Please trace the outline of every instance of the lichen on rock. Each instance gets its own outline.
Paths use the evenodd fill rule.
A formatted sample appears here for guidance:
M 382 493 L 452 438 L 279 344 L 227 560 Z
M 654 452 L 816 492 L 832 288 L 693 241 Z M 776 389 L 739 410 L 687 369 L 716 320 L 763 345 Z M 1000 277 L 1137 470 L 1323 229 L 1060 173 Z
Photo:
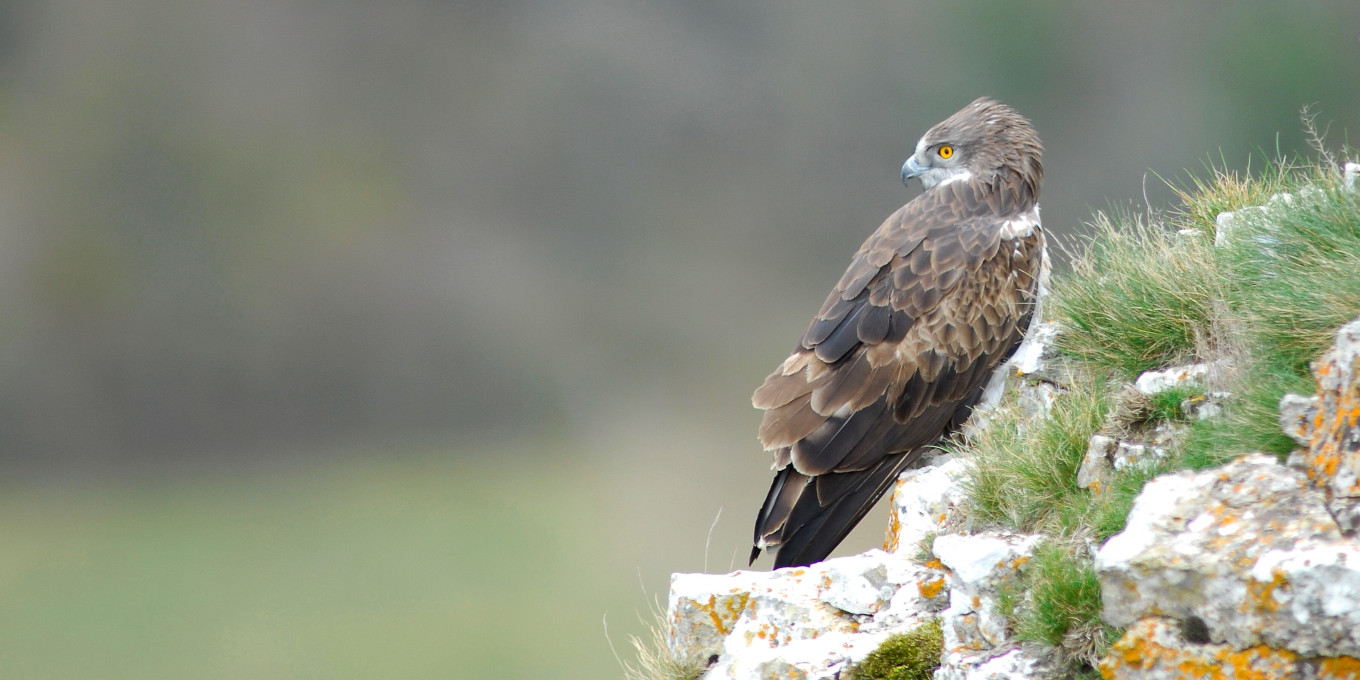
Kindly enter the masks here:
M 1311 398 L 1288 395 L 1281 401 L 1281 419 L 1287 433 L 1308 447 L 1302 457 L 1310 480 L 1326 492 L 1329 506 L 1344 533 L 1353 535 L 1360 526 L 1360 318 L 1338 329 L 1334 346 L 1312 365 L 1318 389 L 1317 395 Z
M 1204 623 L 1209 639 L 1242 648 L 1262 644 L 1309 655 L 1360 655 L 1360 547 L 1343 539 L 1318 490 L 1310 486 L 1303 475 L 1266 456 L 1252 454 L 1215 470 L 1165 475 L 1149 483 L 1135 503 L 1125 531 L 1111 538 L 1096 554 L 1096 567 L 1101 581 L 1105 622 L 1122 627 L 1148 616 L 1167 616 L 1183 620 L 1196 618 Z

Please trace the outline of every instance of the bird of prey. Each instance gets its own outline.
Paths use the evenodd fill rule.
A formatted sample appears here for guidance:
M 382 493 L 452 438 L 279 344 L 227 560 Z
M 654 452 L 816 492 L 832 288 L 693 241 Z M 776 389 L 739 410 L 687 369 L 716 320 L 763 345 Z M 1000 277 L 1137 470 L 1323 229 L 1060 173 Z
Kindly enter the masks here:
M 926 190 L 893 214 L 865 241 L 790 355 L 753 394 L 753 406 L 765 410 L 758 434 L 765 449 L 773 453 L 775 477 L 757 517 L 751 563 L 763 549 L 777 549 L 775 567 L 802 566 L 825 559 L 890 487 L 899 473 L 935 443 L 961 428 L 992 377 L 1018 347 L 1035 314 L 1047 261 L 1037 202 L 1042 181 L 1041 144 L 1030 122 L 1008 106 L 982 97 L 931 128 L 920 140 L 902 168 L 903 183 L 918 177 Z

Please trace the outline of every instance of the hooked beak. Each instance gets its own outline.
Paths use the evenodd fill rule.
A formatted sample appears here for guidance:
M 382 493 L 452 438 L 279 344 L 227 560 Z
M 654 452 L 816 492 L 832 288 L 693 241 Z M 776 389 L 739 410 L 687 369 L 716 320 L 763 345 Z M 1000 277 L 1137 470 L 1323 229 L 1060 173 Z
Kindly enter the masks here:
M 917 161 L 915 155 L 907 159 L 902 168 L 901 177 L 905 186 L 910 179 L 920 176 L 925 172 L 926 168 L 920 165 Z

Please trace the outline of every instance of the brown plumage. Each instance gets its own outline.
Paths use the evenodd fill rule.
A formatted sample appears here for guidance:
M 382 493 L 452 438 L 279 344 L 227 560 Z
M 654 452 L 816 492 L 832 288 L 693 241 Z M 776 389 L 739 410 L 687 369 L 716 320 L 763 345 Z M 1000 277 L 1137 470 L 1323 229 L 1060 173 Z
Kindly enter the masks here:
M 1047 263 L 1037 204 L 1042 179 L 1041 144 L 1029 122 L 1010 108 L 986 98 L 977 100 L 926 132 L 903 169 L 903 181 L 919 176 L 927 190 L 893 214 L 864 243 L 791 354 L 754 393 L 753 405 L 765 411 L 759 430 L 760 442 L 774 455 L 775 478 L 757 518 L 752 563 L 762 549 L 777 549 L 776 567 L 805 565 L 824 559 L 892 485 L 898 474 L 926 449 L 962 426 L 994 371 L 1015 351 L 1032 319 Z

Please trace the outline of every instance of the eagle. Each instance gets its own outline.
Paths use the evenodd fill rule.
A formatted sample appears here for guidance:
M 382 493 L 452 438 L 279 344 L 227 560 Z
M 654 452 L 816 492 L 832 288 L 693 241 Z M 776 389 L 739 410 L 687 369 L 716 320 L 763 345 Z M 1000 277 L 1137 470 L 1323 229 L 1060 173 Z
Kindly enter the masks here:
M 753 394 L 753 405 L 764 411 L 758 437 L 773 459 L 774 479 L 756 519 L 751 564 L 763 550 L 776 550 L 775 567 L 804 566 L 824 559 L 892 486 L 899 473 L 935 444 L 961 429 L 990 382 L 1017 348 L 1035 317 L 1048 264 L 1037 204 L 1042 180 L 1041 143 L 1031 123 L 1009 106 L 981 97 L 928 130 L 902 168 L 902 182 L 919 177 L 925 190 L 886 219 L 863 244 L 790 355 Z

